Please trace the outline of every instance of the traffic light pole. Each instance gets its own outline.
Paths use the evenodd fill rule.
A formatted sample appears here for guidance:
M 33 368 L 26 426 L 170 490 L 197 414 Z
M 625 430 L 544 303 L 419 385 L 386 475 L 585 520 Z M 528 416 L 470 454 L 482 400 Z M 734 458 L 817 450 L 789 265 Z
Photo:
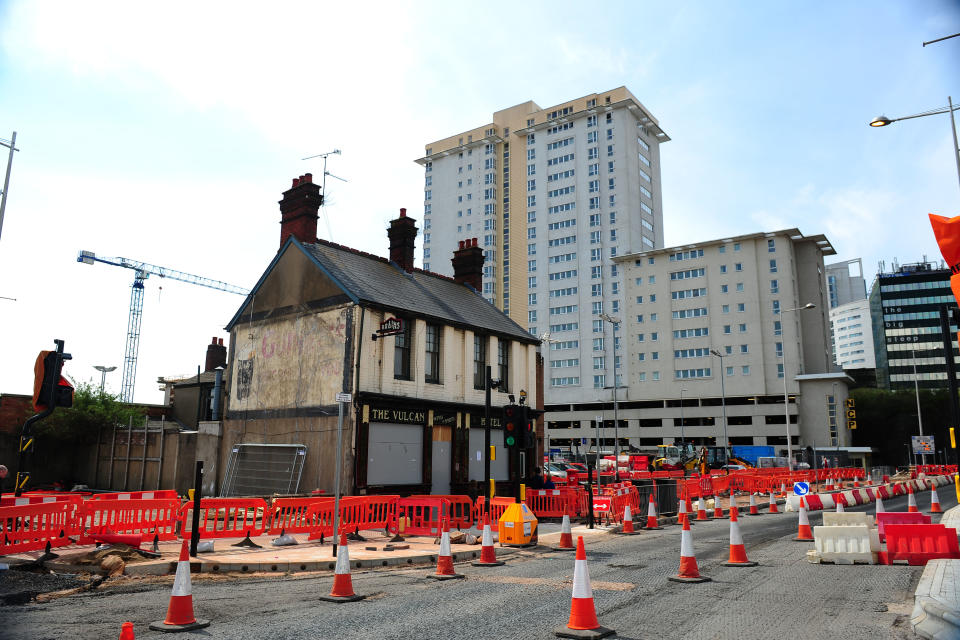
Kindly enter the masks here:
M 33 451 L 34 439 L 32 435 L 32 429 L 33 425 L 53 413 L 57 405 L 57 381 L 59 381 L 64 360 L 72 359 L 70 354 L 64 354 L 64 340 L 55 339 L 56 350 L 55 355 L 55 372 L 48 376 L 46 371 L 41 372 L 41 381 L 51 377 L 54 381 L 46 390 L 44 401 L 45 407 L 41 412 L 32 416 L 26 420 L 22 428 L 19 446 L 17 472 L 15 479 L 14 496 L 20 497 L 24 488 L 30 477 L 30 471 L 25 469 L 29 456 Z
M 939 309 L 940 321 L 947 374 L 947 379 L 950 398 L 950 427 L 956 428 L 960 419 L 960 401 L 956 379 L 956 370 L 952 345 L 953 336 L 950 330 L 949 309 L 947 305 L 941 304 Z M 957 453 L 955 448 L 955 463 L 957 463 Z
M 484 479 L 485 485 L 484 492 L 486 496 L 486 508 L 489 512 L 489 507 L 493 497 L 493 493 L 491 485 L 491 469 L 490 458 L 491 436 L 491 386 L 492 382 L 491 377 L 491 368 L 489 365 L 485 367 L 484 376 L 485 399 L 484 416 Z

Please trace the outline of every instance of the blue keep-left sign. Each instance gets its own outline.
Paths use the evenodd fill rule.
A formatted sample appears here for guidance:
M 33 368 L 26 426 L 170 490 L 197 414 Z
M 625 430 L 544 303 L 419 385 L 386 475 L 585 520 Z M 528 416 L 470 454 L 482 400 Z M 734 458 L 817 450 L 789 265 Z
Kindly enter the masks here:
M 793 485 L 793 490 L 794 494 L 799 496 L 803 496 L 808 494 L 810 489 L 808 482 L 795 482 Z

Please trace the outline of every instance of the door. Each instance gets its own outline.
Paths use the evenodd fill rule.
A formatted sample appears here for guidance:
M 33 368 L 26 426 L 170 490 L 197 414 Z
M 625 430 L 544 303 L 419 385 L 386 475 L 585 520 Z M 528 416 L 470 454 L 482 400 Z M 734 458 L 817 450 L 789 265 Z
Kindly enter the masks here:
M 442 441 L 434 440 L 432 443 L 432 475 L 431 480 L 432 486 L 431 493 L 435 495 L 449 495 L 451 492 L 451 479 L 452 443 L 449 441 Z

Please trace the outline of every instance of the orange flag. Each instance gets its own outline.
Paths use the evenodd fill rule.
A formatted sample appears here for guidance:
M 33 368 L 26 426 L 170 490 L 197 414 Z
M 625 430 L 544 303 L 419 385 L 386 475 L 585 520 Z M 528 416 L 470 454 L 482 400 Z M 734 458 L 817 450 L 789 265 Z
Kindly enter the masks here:
M 951 271 L 951 286 L 955 299 L 960 301 L 960 216 L 949 218 L 933 214 L 929 214 L 931 224 L 942 255 Z M 957 339 L 960 340 L 960 332 Z

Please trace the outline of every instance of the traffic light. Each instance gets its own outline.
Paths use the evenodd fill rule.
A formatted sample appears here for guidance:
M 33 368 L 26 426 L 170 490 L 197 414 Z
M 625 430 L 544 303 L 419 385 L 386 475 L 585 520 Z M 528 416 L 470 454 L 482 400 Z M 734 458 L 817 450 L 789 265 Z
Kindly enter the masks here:
M 56 351 L 41 351 L 35 362 L 35 377 L 33 399 L 33 405 L 36 411 L 42 411 L 59 407 L 72 407 L 74 388 L 61 374 L 63 362 L 71 359 L 71 355 Z
M 536 447 L 535 424 L 535 420 L 531 419 L 528 407 L 525 406 L 521 408 L 522 410 L 522 423 L 523 427 L 520 447 L 524 449 L 530 449 Z
M 504 444 L 507 449 L 520 447 L 519 441 L 520 436 L 520 407 L 515 404 L 508 404 L 503 407 Z

